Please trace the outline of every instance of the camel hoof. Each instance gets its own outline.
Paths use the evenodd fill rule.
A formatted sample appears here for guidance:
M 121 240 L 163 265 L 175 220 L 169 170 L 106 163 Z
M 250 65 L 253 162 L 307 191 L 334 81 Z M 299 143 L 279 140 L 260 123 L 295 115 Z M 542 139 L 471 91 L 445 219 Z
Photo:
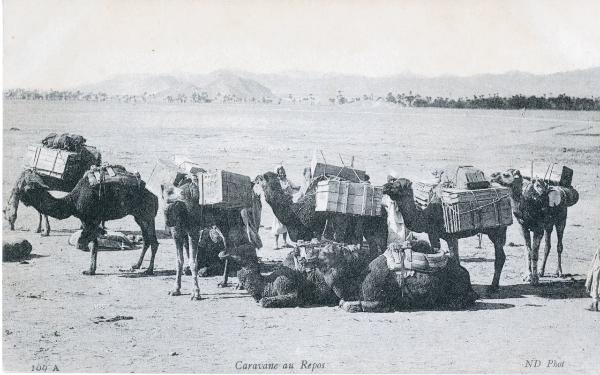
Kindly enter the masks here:
M 564 278 L 564 274 L 560 271 L 556 271 L 555 273 L 555 277 L 560 278 Z
M 89 270 L 85 270 L 81 273 L 84 275 L 91 276 L 95 275 L 95 271 Z
M 197 301 L 201 300 L 200 290 L 196 290 L 192 293 L 191 298 L 192 301 Z
M 143 273 L 143 274 L 148 275 L 154 275 L 154 273 L 153 269 L 147 268 L 149 269 L 146 269 Z
M 360 303 L 356 303 L 344 302 L 341 307 L 341 309 L 347 312 L 352 313 L 361 312 L 362 310 L 361 305 Z
M 184 275 L 189 276 L 193 275 L 192 274 L 191 268 L 188 266 L 184 268 Z
M 181 294 L 180 290 L 178 288 L 177 290 L 169 291 L 169 295 L 172 296 L 180 296 Z
M 221 288 L 229 287 L 232 286 L 228 283 L 224 282 L 220 282 L 216 285 Z
M 136 270 L 140 268 L 140 265 L 136 264 L 132 265 L 131 268 L 132 270 Z

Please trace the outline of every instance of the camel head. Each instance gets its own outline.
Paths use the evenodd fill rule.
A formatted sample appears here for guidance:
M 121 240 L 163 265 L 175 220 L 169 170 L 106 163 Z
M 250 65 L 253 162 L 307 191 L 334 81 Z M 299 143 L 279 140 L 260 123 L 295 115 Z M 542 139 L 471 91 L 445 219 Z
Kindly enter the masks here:
M 490 177 L 491 182 L 496 183 L 504 187 L 507 187 L 511 189 L 513 193 L 513 196 L 517 196 L 521 194 L 523 190 L 524 183 L 524 179 L 521 174 L 520 170 L 511 168 L 503 172 L 496 172 L 491 174 Z
M 11 230 L 14 230 L 14 225 L 16 221 L 19 202 L 20 200 L 26 205 L 30 205 L 33 197 L 34 197 L 41 192 L 49 190 L 49 188 L 44 182 L 40 175 L 31 170 L 25 170 L 17 181 L 11 192 L 9 200 L 3 210 L 4 217 L 9 223 Z
M 399 201 L 405 198 L 412 198 L 413 194 L 412 187 L 412 183 L 410 180 L 403 178 L 399 178 L 395 179 L 390 179 L 390 181 L 383 185 L 383 194 L 388 195 L 391 199 L 395 201 Z
M 252 244 L 248 244 L 235 247 L 227 247 L 222 251 L 218 254 L 219 258 L 223 260 L 227 260 L 228 259 L 238 264 L 242 267 L 250 268 L 258 266 L 259 263 L 255 248 Z
M 253 185 L 254 192 L 261 196 L 265 194 L 269 195 L 273 193 L 279 193 L 283 194 L 279 180 L 278 174 L 272 172 L 268 172 L 262 175 L 258 175 L 254 180 Z

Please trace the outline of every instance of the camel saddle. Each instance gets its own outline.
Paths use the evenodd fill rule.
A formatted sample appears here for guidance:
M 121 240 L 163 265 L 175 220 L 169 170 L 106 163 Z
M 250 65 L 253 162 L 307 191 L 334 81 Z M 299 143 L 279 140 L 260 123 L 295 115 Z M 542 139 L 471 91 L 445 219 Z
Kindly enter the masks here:
M 99 167 L 95 166 L 91 167 L 85 175 L 92 187 L 103 184 L 118 184 L 141 188 L 142 190 L 145 186 L 145 183 L 138 172 L 133 173 L 126 170 L 125 167 L 118 165 L 104 165 Z
M 440 250 L 433 253 L 427 253 L 415 250 L 419 247 L 409 240 L 404 243 L 395 242 L 389 245 L 387 249 L 384 253 L 387 263 L 389 269 L 394 272 L 401 273 L 403 277 L 407 277 L 413 272 L 433 273 L 444 269 L 447 265 L 449 258 L 449 254 Z

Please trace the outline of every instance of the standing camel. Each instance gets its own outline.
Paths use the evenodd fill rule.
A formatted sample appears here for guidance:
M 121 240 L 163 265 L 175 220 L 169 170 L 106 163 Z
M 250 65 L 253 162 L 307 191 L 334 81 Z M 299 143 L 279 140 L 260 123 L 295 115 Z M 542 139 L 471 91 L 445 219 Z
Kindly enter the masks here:
M 291 197 L 282 190 L 276 174 L 272 172 L 268 172 L 255 178 L 255 186 L 259 188 L 265 199 L 272 209 L 278 220 L 286 226 L 291 240 L 295 242 L 299 240 L 309 241 L 315 238 L 319 238 L 324 235 L 335 241 L 350 244 L 361 244 L 364 237 L 368 242 L 373 258 L 385 250 L 387 243 L 387 233 L 386 212 L 382 206 L 382 216 L 357 217 L 328 212 L 316 212 L 315 208 L 316 198 L 315 194 L 318 182 L 325 178 L 315 178 L 309 186 L 305 195 L 298 202 L 294 203 Z
M 549 184 L 542 180 L 529 181 L 524 179 L 519 170 L 510 169 L 502 173 L 495 173 L 491 175 L 493 181 L 511 189 L 511 202 L 513 213 L 519 224 L 526 244 L 526 266 L 524 270 L 524 279 L 534 285 L 539 282 L 539 276 L 544 276 L 547 259 L 551 248 L 551 235 L 555 227 L 557 232 L 557 250 L 558 260 L 556 276 L 563 277 L 562 266 L 563 237 L 567 218 L 567 208 L 577 203 L 579 196 L 577 190 L 571 189 L 573 196 L 567 197 L 552 207 L 549 202 L 549 197 L 552 191 Z M 538 265 L 539 247 L 545 234 L 545 251 L 541 269 L 538 276 Z M 533 243 L 531 234 L 533 232 Z
M 261 206 L 259 197 L 253 195 L 251 207 L 241 208 L 222 208 L 210 205 L 199 205 L 198 178 L 194 174 L 190 181 L 176 187 L 165 183 L 161 187 L 163 198 L 167 202 L 166 217 L 167 225 L 170 229 L 177 248 L 177 274 L 175 288 L 169 295 L 176 296 L 181 295 L 181 281 L 184 261 L 183 250 L 187 243 L 191 241 L 191 255 L 189 261 L 194 284 L 194 288 L 191 298 L 196 301 L 201 299 L 198 278 L 199 274 L 208 274 L 220 260 L 218 256 L 219 252 L 228 248 L 242 247 L 256 253 L 256 248 L 263 247 L 258 232 Z M 219 285 L 226 286 L 228 269 L 225 261 L 223 280 Z
M 9 223 L 11 231 L 14 231 L 18 208 L 23 186 L 22 182 L 24 178 L 32 173 L 36 173 L 45 185 L 49 187 L 49 190 L 67 192 L 71 191 L 80 179 L 91 166 L 99 166 L 101 162 L 101 155 L 94 147 L 85 147 L 81 152 L 82 159 L 76 169 L 71 175 L 72 177 L 66 180 L 48 176 L 37 173 L 31 170 L 24 170 L 17 180 L 11 191 L 4 213 L 5 217 Z M 50 227 L 48 215 L 43 215 L 38 211 L 39 219 L 36 233 L 41 233 L 42 236 L 49 236 L 50 232 Z M 45 230 L 42 229 L 42 222 L 45 222 Z
M 426 208 L 422 209 L 415 204 L 411 180 L 400 178 L 389 182 L 383 186 L 383 193 L 388 195 L 391 199 L 397 202 L 400 211 L 404 219 L 405 224 L 408 229 L 414 232 L 423 233 L 427 233 L 432 247 L 435 248 L 440 248 L 440 239 L 443 239 L 447 244 L 452 256 L 459 262 L 459 254 L 458 239 L 474 236 L 481 232 L 487 235 L 494 245 L 495 251 L 494 274 L 492 282 L 487 290 L 494 291 L 498 290 L 500 277 L 505 260 L 504 246 L 506 241 L 507 226 L 484 229 L 480 231 L 474 230 L 455 233 L 449 233 L 445 230 L 443 214 L 441 203 L 432 202 Z
M 132 268 L 139 269 L 143 261 L 147 249 L 151 246 L 151 259 L 145 274 L 153 274 L 154 266 L 154 261 L 158 246 L 155 230 L 155 218 L 158 208 L 158 198 L 144 187 L 118 182 L 105 183 L 92 186 L 87 178 L 87 174 L 82 177 L 72 191 L 62 198 L 55 198 L 49 192 L 49 188 L 37 174 L 30 171 L 24 174 L 18 184 L 21 188 L 20 200 L 27 206 L 32 206 L 42 214 L 61 220 L 74 216 L 82 221 L 83 229 L 77 245 L 81 247 L 86 246 L 90 249 L 91 258 L 89 270 L 82 272 L 87 275 L 94 275 L 96 271 L 96 265 L 98 242 L 98 226 L 103 221 L 119 219 L 129 215 L 133 216 L 136 222 L 140 227 L 144 241 L 144 245 L 139 260 Z

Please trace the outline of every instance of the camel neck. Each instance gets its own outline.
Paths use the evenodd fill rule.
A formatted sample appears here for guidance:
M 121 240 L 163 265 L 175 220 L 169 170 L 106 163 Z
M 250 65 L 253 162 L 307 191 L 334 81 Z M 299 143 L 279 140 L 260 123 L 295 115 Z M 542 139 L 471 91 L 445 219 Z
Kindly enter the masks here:
M 31 204 L 37 210 L 41 213 L 60 220 L 65 219 L 73 215 L 75 209 L 70 194 L 62 198 L 55 198 L 47 191 L 42 191 L 37 197 L 33 197 Z
M 274 214 L 281 223 L 285 225 L 291 224 L 290 215 L 292 214 L 291 210 L 292 202 L 291 197 L 290 197 L 282 192 L 272 192 L 265 194 L 265 199 L 272 209 Z
M 401 199 L 396 202 L 401 213 L 405 223 L 408 228 L 414 228 L 417 223 L 419 215 L 422 212 L 416 206 L 413 194 L 411 190 L 411 193 L 403 195 Z

